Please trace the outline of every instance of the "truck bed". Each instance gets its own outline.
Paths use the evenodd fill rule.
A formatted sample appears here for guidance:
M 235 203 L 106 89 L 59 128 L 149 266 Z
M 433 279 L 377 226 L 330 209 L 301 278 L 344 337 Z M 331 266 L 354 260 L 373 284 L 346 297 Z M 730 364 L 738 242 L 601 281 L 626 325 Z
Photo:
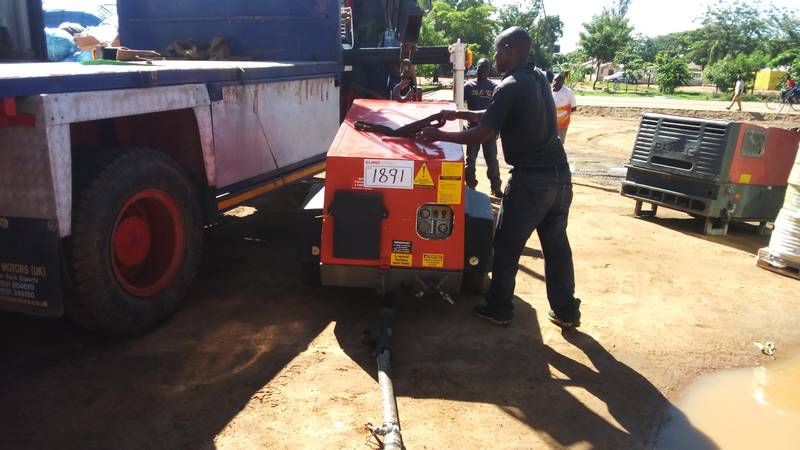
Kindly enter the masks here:
M 338 76 L 340 69 L 337 62 L 278 62 L 210 61 L 154 61 L 119 65 L 84 64 L 73 62 L 0 64 L 0 98 L 46 94 L 139 88 L 196 83 L 243 82 L 299 79 Z

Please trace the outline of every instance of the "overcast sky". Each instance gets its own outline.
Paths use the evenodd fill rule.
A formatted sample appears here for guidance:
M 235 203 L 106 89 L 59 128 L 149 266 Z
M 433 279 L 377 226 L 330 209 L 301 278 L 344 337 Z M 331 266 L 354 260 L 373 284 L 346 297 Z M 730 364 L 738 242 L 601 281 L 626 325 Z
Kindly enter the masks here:
M 645 0 L 632 0 L 630 6 L 628 15 L 630 24 L 634 26 L 635 32 L 642 33 L 651 37 L 678 31 L 684 31 L 696 28 L 700 25 L 698 19 L 706 10 L 708 5 L 715 5 L 718 1 L 702 0 L 669 0 L 665 1 Z M 604 5 L 608 5 L 613 2 L 601 0 L 544 0 L 545 10 L 548 15 L 559 15 L 564 24 L 564 34 L 560 42 L 562 52 L 568 52 L 576 49 L 579 38 L 579 33 L 584 30 L 582 24 L 591 20 L 592 16 L 600 13 Z M 775 0 L 771 2 L 776 6 L 795 11 L 799 10 L 800 0 Z M 492 4 L 499 7 L 508 4 L 520 3 L 519 0 L 492 0 Z M 767 3 L 765 2 L 747 2 L 751 4 Z

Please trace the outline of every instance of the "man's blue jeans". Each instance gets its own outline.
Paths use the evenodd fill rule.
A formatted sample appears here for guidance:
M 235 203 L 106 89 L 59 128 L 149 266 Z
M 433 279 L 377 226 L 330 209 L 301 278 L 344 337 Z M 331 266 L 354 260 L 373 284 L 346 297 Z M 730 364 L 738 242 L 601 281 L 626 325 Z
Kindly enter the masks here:
M 561 320 L 570 321 L 577 319 L 577 310 L 574 298 L 574 270 L 571 250 L 566 231 L 570 206 L 573 198 L 571 178 L 568 167 L 542 175 L 521 174 L 514 170 L 507 186 L 500 210 L 494 243 L 494 257 L 491 288 L 487 296 L 488 306 L 501 315 L 510 317 L 513 313 L 512 301 L 519 261 L 528 240 L 535 229 L 538 233 L 544 258 L 547 294 L 551 308 Z
M 494 135 L 481 144 L 470 144 L 466 146 L 466 152 L 465 177 L 467 185 L 474 188 L 477 184 L 476 175 L 476 161 L 480 149 L 483 148 L 483 154 L 487 168 L 487 176 L 490 181 L 490 187 L 492 191 L 500 191 L 502 184 L 500 176 L 499 164 L 497 156 L 497 150 L 496 137 Z
M 490 187 L 493 192 L 501 190 L 502 182 L 500 176 L 499 163 L 497 155 L 497 136 L 494 134 L 481 144 L 469 144 L 466 146 L 465 163 L 465 179 L 467 186 L 473 188 L 477 185 L 476 174 L 476 160 L 481 147 L 483 148 L 483 154 L 487 169 L 487 177 L 490 181 Z M 468 125 L 463 130 L 469 130 L 474 125 Z

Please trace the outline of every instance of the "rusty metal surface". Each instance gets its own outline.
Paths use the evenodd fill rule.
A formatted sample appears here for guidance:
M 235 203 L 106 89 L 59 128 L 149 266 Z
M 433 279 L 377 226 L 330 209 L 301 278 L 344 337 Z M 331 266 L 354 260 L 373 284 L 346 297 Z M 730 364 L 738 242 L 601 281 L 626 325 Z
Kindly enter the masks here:
M 196 106 L 194 110 L 199 132 L 207 181 L 209 186 L 216 186 L 216 166 L 214 150 L 213 123 L 211 113 L 211 108 L 208 106 Z
M 21 112 L 36 115 L 36 127 L 0 127 L 0 190 L 0 217 L 6 216 L 10 217 L 52 219 L 57 218 L 55 195 L 51 176 L 52 170 L 48 146 L 48 133 L 44 118 L 42 101 L 40 97 L 27 97 L 17 105 Z
M 178 86 L 159 87 L 144 89 L 133 89 L 43 95 L 47 122 L 51 125 L 56 125 L 157 112 L 189 108 L 210 104 L 208 92 L 204 84 L 194 84 Z
M 275 170 L 325 153 L 338 128 L 339 106 L 339 93 L 333 78 L 279 82 L 241 86 L 231 86 L 223 88 L 223 100 L 212 103 L 217 186 L 224 187 L 254 177 L 266 174 Z

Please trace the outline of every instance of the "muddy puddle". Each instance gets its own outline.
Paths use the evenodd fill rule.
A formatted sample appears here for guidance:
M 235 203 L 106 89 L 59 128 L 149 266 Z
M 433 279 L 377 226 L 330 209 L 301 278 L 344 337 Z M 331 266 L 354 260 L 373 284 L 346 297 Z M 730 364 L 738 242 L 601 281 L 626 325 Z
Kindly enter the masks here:
M 721 371 L 700 377 L 685 390 L 673 410 L 669 412 L 660 430 L 655 447 L 662 450 L 685 449 L 743 449 L 800 450 L 800 354 L 792 358 L 774 362 L 762 367 Z

